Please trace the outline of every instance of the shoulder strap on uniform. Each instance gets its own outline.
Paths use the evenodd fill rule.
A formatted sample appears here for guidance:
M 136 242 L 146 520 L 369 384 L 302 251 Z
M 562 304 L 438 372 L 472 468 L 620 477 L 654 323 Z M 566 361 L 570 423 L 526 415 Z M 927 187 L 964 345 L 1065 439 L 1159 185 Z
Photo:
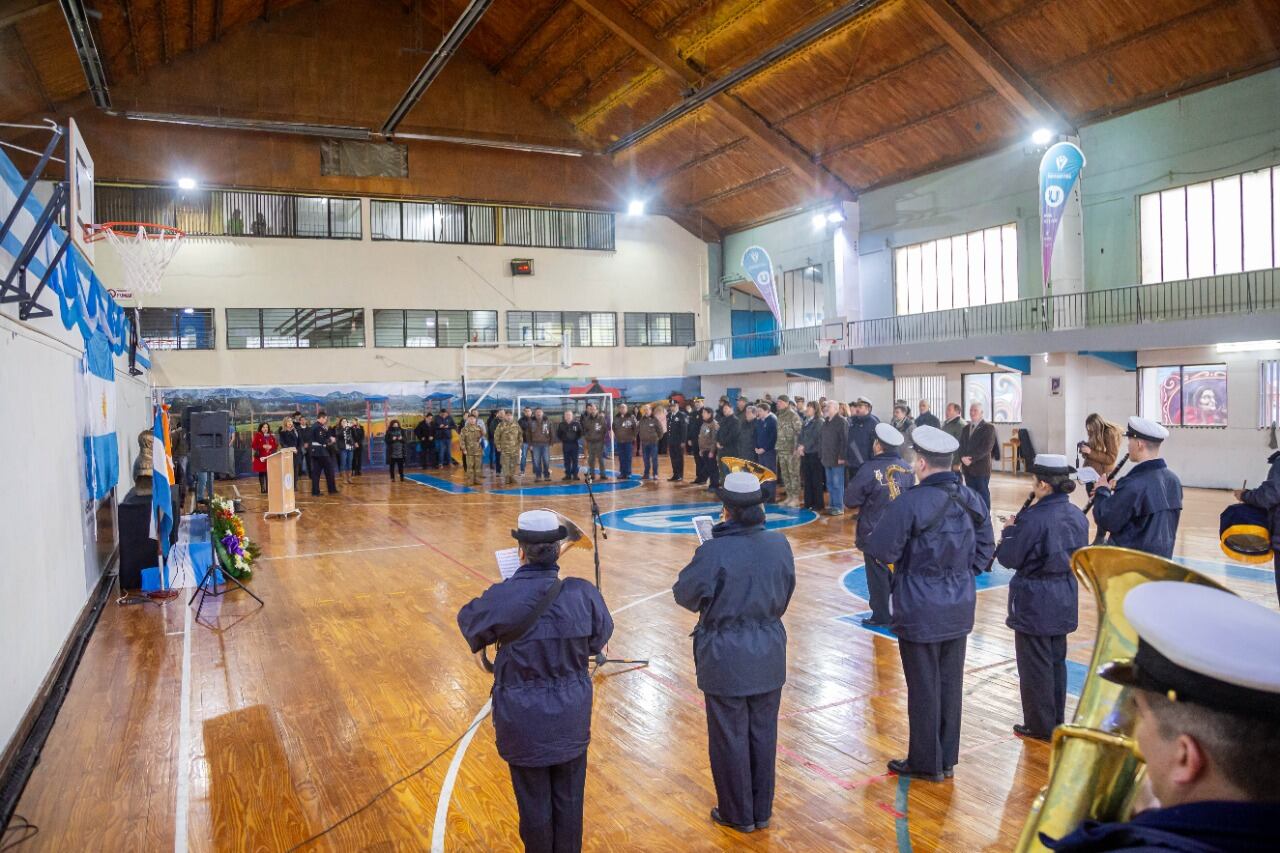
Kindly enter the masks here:
M 563 580 L 557 577 L 540 598 L 531 612 L 519 623 L 497 638 L 496 644 L 499 648 L 519 640 L 531 630 L 536 623 L 555 601 L 562 589 Z M 493 672 L 493 663 L 488 659 L 487 649 L 481 649 L 481 662 L 486 671 Z
M 919 531 L 917 535 L 923 534 L 931 531 L 939 525 L 943 520 L 950 504 L 954 503 L 959 506 L 972 521 L 975 527 L 983 522 L 981 514 L 971 509 L 960 499 L 958 487 L 950 487 L 940 484 L 922 484 L 927 487 L 940 489 L 948 495 L 948 500 L 944 502 L 939 511 L 924 528 Z

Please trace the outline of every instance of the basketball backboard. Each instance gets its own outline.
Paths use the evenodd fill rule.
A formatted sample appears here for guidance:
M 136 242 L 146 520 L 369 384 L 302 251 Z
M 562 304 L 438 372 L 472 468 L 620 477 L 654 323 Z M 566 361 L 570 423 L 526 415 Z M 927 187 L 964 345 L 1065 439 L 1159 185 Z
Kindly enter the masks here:
M 94 189 L 94 163 L 86 143 L 74 119 L 68 118 L 67 177 L 69 190 L 67 223 L 72 241 L 92 266 L 94 259 L 94 243 L 87 239 L 87 227 L 95 222 Z

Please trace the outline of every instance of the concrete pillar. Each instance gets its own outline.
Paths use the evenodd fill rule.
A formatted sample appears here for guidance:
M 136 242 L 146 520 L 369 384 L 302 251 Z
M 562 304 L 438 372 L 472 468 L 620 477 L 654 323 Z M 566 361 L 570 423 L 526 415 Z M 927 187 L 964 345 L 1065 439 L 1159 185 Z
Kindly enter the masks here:
M 858 251 L 860 224 L 859 203 L 850 201 L 841 203 L 846 220 L 835 228 L 832 235 L 834 260 L 834 287 L 827 290 L 834 298 L 825 314 L 827 322 L 842 318 L 848 322 L 856 321 L 864 318 L 859 277 L 859 264 Z

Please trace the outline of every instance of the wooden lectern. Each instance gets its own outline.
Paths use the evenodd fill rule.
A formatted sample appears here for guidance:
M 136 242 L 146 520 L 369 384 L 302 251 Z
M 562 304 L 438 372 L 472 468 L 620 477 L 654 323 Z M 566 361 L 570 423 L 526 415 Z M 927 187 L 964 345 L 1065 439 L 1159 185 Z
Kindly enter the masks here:
M 291 448 L 284 448 L 279 451 L 266 457 L 268 484 L 268 512 L 264 513 L 264 518 L 275 516 L 287 517 L 295 513 L 301 515 L 301 510 L 295 507 L 295 450 Z

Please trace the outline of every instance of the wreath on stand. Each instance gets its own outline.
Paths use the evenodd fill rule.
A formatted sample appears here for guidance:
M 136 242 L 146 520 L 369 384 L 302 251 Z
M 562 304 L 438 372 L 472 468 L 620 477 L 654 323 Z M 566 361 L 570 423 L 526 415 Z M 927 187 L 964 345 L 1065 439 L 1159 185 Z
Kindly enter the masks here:
M 233 503 L 215 495 L 211 502 L 210 511 L 214 550 L 219 564 L 226 573 L 239 580 L 244 581 L 252 578 L 253 566 L 260 554 L 260 547 L 246 536 L 242 520 L 234 511 Z

